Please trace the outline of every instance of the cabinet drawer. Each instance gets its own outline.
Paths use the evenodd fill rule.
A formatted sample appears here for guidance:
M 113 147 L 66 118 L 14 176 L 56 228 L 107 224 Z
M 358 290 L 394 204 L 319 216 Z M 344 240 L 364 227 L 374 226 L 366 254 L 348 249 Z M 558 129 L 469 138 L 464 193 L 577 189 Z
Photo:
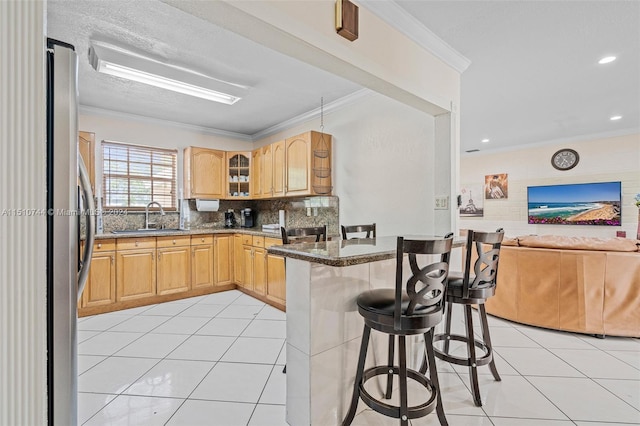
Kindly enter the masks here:
M 246 235 L 242 234 L 242 244 L 245 245 L 252 245 L 253 243 L 252 236 L 250 235 Z
M 185 246 L 189 246 L 191 240 L 190 236 L 164 236 L 160 237 L 157 237 L 157 248 L 168 247 Z
M 146 248 L 156 248 L 156 237 L 147 237 L 145 238 L 127 238 L 117 239 L 116 246 L 118 250 L 141 249 Z
M 102 240 L 99 240 L 94 242 L 94 253 L 99 252 L 110 251 L 114 251 L 116 248 L 116 240 L 114 239 L 106 239 Z
M 191 245 L 208 245 L 213 244 L 213 235 L 195 235 L 191 236 Z
M 268 238 L 268 237 L 264 239 L 264 247 L 267 248 L 268 248 L 274 245 L 282 245 L 282 240 L 279 238 Z
M 264 237 L 260 236 L 253 236 L 252 241 L 252 245 L 255 247 L 264 247 L 265 239 Z

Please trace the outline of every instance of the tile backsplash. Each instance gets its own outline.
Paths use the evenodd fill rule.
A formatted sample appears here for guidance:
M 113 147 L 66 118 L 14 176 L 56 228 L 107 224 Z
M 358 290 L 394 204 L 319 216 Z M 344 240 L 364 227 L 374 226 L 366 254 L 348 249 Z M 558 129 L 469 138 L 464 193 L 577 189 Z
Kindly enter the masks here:
M 190 212 L 190 225 L 191 229 L 216 228 L 224 228 L 224 213 L 230 209 L 234 211 L 236 219 L 240 224 L 240 209 L 251 208 L 254 213 L 254 230 L 261 230 L 262 224 L 277 224 L 279 220 L 279 210 L 284 210 L 286 227 L 305 227 L 327 225 L 329 235 L 339 235 L 339 202 L 338 197 L 330 197 L 313 197 L 242 201 L 236 200 L 220 200 L 219 210 L 215 212 L 200 212 L 196 210 L 195 200 L 188 200 Z M 127 214 L 103 215 L 103 225 L 105 233 L 117 230 L 136 229 L 143 228 L 145 224 L 145 212 L 128 212 Z M 150 213 L 150 223 L 163 223 L 166 228 L 179 228 L 179 212 L 167 212 L 163 218 L 155 211 Z

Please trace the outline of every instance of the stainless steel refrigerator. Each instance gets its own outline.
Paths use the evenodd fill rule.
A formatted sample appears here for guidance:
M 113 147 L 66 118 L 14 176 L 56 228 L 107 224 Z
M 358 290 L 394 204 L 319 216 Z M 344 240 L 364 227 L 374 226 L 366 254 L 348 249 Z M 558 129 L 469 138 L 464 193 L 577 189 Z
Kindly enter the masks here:
M 48 384 L 48 425 L 72 426 L 77 424 L 77 303 L 87 280 L 95 232 L 95 208 L 87 171 L 78 153 L 77 141 L 78 135 L 78 123 L 77 56 L 72 45 L 51 39 L 47 39 L 47 245 L 47 362 Z M 84 253 L 80 254 L 81 222 L 86 240 Z

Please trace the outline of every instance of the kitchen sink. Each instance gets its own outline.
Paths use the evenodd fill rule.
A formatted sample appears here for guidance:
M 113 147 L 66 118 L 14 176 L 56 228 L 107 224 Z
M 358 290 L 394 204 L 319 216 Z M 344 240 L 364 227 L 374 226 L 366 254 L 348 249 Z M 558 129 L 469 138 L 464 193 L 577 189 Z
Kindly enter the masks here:
M 111 231 L 112 234 L 117 234 L 140 233 L 170 233 L 182 231 L 181 230 L 176 228 L 152 229 L 154 228 L 147 229 L 141 228 L 143 229 L 135 229 L 125 230 Z

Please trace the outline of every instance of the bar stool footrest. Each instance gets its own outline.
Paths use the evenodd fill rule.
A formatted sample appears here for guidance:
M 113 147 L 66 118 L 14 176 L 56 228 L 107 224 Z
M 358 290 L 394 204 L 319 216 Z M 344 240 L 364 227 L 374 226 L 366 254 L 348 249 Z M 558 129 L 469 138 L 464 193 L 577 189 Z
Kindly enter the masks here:
M 400 418 L 400 407 L 384 403 L 370 395 L 364 388 L 364 383 L 368 380 L 379 375 L 388 375 L 391 369 L 394 375 L 399 375 L 399 367 L 377 366 L 364 370 L 362 382 L 359 387 L 360 389 L 360 397 L 369 407 L 377 412 L 393 418 Z M 419 418 L 427 415 L 435 409 L 437 402 L 438 391 L 433 386 L 430 380 L 420 372 L 407 368 L 407 377 L 417 381 L 430 391 L 430 398 L 425 402 L 419 405 L 408 407 L 407 419 Z
M 445 352 L 436 346 L 435 343 L 439 341 L 459 341 L 468 344 L 468 340 L 467 336 L 453 334 L 449 335 L 445 334 L 439 334 L 434 336 L 433 343 L 434 341 L 434 347 L 435 357 L 444 361 L 463 366 L 471 366 L 472 362 L 470 358 L 464 358 Z M 484 355 L 480 357 L 476 357 L 476 366 L 483 366 L 489 364 L 493 359 L 493 354 L 491 348 L 486 345 L 483 341 L 474 338 L 474 345 L 484 353 Z

